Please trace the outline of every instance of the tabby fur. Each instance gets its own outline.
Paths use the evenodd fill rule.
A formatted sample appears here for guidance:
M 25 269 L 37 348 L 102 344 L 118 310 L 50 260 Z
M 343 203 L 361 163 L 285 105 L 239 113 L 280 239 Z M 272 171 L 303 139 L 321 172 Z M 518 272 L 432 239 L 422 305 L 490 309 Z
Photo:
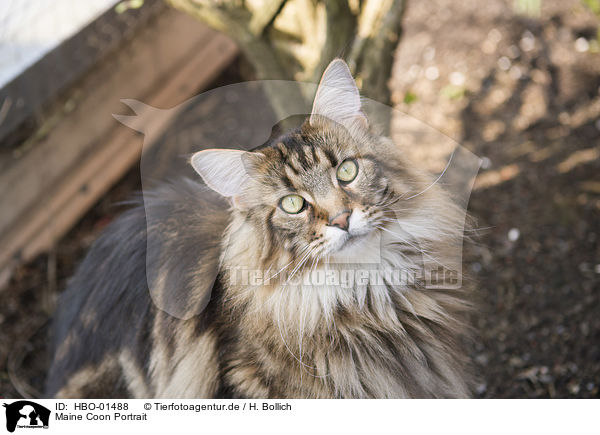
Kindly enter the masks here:
M 198 152 L 190 161 L 206 184 L 185 179 L 169 183 L 144 196 L 144 203 L 115 220 L 93 246 L 59 300 L 54 332 L 55 352 L 47 383 L 48 397 L 226 398 L 374 398 L 469 397 L 470 379 L 463 344 L 469 327 L 464 322 L 470 306 L 465 288 L 428 287 L 424 279 L 413 279 L 401 284 L 392 283 L 386 273 L 396 270 L 418 272 L 456 263 L 456 248 L 462 241 L 464 213 L 435 181 L 409 163 L 397 145 L 371 128 L 361 109 L 359 93 L 345 64 L 336 59 L 325 72 L 310 115 L 297 129 L 275 136 L 254 151 L 212 150 Z M 361 268 L 371 269 L 368 281 L 347 285 L 313 281 L 318 271 L 340 273 Z M 158 307 L 150 294 L 166 299 L 173 298 L 174 288 L 189 314 L 179 318 Z M 306 209 L 292 216 L 279 207 L 282 196 L 300 193 L 306 200 Z M 360 174 L 347 185 L 336 179 L 336 168 L 349 158 L 356 162 Z M 332 224 L 332 220 L 343 211 L 351 211 L 347 230 Z M 239 276 L 259 270 L 259 282 L 248 283 Z M 161 254 L 148 259 L 147 253 L 157 246 Z

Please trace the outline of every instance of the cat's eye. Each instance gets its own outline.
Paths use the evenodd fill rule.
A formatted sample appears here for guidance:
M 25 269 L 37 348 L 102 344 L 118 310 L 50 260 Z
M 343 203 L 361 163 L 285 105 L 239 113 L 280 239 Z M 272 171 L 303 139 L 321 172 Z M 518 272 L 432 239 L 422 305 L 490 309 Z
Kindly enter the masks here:
M 280 200 L 280 206 L 282 210 L 290 214 L 295 214 L 299 213 L 305 209 L 306 203 L 303 197 L 299 195 L 295 194 L 291 194 L 284 197 Z
M 348 183 L 354 180 L 358 173 L 358 164 L 353 159 L 349 159 L 342 162 L 338 167 L 336 174 L 338 180 L 344 183 Z

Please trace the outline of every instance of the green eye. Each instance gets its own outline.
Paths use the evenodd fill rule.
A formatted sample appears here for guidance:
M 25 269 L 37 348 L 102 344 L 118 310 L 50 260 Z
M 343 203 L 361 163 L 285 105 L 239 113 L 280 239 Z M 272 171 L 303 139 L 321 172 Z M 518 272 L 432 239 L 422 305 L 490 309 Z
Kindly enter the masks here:
M 305 207 L 305 201 L 303 197 L 299 195 L 295 194 L 291 194 L 284 197 L 280 200 L 280 207 L 286 212 L 290 214 L 296 214 L 302 211 Z
M 353 181 L 356 177 L 358 173 L 358 165 L 354 160 L 350 159 L 342 162 L 339 166 L 336 173 L 337 179 L 342 182 L 347 183 Z

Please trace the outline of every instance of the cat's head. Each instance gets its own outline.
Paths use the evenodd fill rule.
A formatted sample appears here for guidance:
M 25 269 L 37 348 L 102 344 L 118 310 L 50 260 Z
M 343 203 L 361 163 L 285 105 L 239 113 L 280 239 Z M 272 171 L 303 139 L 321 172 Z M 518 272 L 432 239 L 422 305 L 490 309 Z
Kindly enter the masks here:
M 245 224 L 264 235 L 271 246 L 277 247 L 270 255 L 277 255 L 278 249 L 284 249 L 299 257 L 324 258 L 353 250 L 377 233 L 400 213 L 411 212 L 396 206 L 400 199 L 409 197 L 422 189 L 424 181 L 405 163 L 399 150 L 389 139 L 373 133 L 362 110 L 359 92 L 347 66 L 342 60 L 335 60 L 327 68 L 319 85 L 311 113 L 300 127 L 273 139 L 265 145 L 250 152 L 224 149 L 209 149 L 194 154 L 190 162 L 209 187 L 231 200 L 234 210 L 244 216 Z

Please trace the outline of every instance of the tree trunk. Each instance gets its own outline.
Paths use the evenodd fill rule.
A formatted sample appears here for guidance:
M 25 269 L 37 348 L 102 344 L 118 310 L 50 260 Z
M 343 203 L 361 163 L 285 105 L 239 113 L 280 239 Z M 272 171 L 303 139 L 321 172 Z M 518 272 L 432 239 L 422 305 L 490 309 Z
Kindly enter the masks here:
M 385 104 L 390 102 L 388 83 L 392 68 L 394 51 L 400 36 L 405 0 L 167 0 L 172 6 L 189 14 L 217 30 L 227 34 L 235 40 L 253 66 L 259 80 L 278 79 L 317 82 L 328 63 L 336 56 L 346 60 L 364 96 Z M 265 88 L 276 114 L 284 113 L 284 108 L 294 101 L 306 101 L 313 97 L 302 94 L 300 88 L 286 87 L 285 92 L 268 83 Z

